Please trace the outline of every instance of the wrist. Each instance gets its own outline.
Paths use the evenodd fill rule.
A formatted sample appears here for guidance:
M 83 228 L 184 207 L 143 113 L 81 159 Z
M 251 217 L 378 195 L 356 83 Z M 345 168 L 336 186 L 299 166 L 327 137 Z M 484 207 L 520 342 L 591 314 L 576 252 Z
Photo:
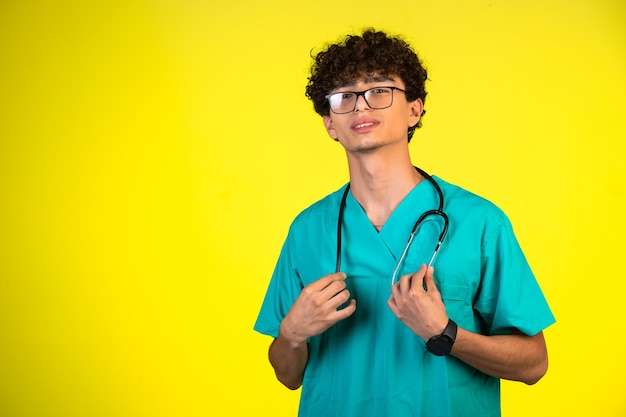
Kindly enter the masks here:
M 284 319 L 280 326 L 279 331 L 279 337 L 283 339 L 288 345 L 295 349 L 299 348 L 307 343 L 308 338 L 299 334 L 297 330 L 287 322 Z
M 448 322 L 445 328 L 441 334 L 433 336 L 427 341 L 426 346 L 427 350 L 431 353 L 437 356 L 443 356 L 449 354 L 452 350 L 452 348 L 456 339 L 458 328 L 457 324 L 452 320 L 448 318 Z

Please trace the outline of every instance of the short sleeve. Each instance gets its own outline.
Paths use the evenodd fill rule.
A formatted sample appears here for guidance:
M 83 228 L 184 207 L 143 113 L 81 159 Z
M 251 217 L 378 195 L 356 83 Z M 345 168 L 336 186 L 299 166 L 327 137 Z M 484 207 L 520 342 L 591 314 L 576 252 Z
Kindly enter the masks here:
M 293 225 L 283 246 L 269 285 L 254 327 L 255 331 L 274 337 L 278 336 L 280 324 L 287 313 L 303 289 L 302 283 L 294 267 L 293 254 L 295 250 L 294 246 Z
M 499 220 L 489 228 L 483 242 L 481 268 L 481 282 L 475 305 L 476 309 L 483 319 L 490 334 L 509 334 L 516 329 L 528 335 L 535 335 L 556 321 L 513 232 L 511 224 L 503 213 Z

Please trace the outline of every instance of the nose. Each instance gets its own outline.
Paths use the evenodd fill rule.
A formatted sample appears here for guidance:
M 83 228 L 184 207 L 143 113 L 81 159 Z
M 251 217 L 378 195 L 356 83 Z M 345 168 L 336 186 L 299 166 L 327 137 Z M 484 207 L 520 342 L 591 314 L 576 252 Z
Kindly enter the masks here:
M 371 109 L 366 100 L 365 99 L 365 95 L 366 94 L 362 93 L 357 95 L 356 100 L 355 107 L 354 111 L 360 111 L 367 110 Z

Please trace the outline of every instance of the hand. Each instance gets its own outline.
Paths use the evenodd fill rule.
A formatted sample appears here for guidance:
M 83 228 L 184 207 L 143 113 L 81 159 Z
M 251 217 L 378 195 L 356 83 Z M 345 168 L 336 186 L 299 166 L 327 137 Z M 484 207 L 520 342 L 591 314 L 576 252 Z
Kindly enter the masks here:
M 448 322 L 448 317 L 440 293 L 436 287 L 434 280 L 434 268 L 422 265 L 418 271 L 413 274 L 403 276 L 397 283 L 392 286 L 392 293 L 387 303 L 392 312 L 408 327 L 416 334 L 426 341 L 432 337 L 443 332 Z
M 348 306 L 340 310 L 338 308 L 348 300 L 350 296 L 345 284 L 346 275 L 342 272 L 326 275 L 318 280 L 306 286 L 302 291 L 281 323 L 280 332 L 294 345 L 306 343 L 307 339 L 322 333 L 336 323 L 352 315 L 356 308 L 356 300 L 351 300 Z

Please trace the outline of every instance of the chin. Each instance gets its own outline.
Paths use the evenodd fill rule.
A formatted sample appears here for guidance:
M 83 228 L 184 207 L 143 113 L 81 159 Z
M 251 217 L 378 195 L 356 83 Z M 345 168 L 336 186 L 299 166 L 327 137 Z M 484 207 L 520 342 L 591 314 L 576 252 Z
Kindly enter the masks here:
M 354 148 L 354 152 L 366 153 L 373 152 L 384 147 L 387 144 L 375 142 L 377 143 L 363 143 L 357 144 Z
M 351 143 L 342 143 L 344 147 L 347 151 L 354 152 L 371 152 L 376 150 L 386 145 L 385 144 L 377 141 L 365 140 L 355 141 Z

